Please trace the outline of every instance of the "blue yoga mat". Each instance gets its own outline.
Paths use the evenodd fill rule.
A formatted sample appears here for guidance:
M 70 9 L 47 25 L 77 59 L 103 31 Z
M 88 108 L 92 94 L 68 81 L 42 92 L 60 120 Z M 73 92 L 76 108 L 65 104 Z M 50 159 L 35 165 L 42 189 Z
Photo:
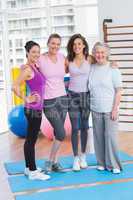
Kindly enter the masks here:
M 7 172 L 9 175 L 22 174 L 24 171 L 25 166 L 25 162 L 24 161 L 20 161 L 18 162 L 11 162 L 5 163 L 5 167 Z M 63 167 L 64 168 L 72 168 L 73 160 L 73 156 L 64 156 L 66 157 L 61 157 L 59 160 L 59 161 Z M 88 166 L 89 165 L 96 165 L 96 159 L 94 154 L 89 154 L 87 157 Z M 44 168 L 45 159 L 40 159 L 36 161 L 38 167 Z M 126 154 L 122 153 L 120 153 L 123 158 L 127 159 L 131 159 L 131 157 Z
M 133 164 L 130 164 L 123 166 L 124 170 L 119 174 L 113 174 L 110 172 L 106 171 L 102 171 L 102 172 L 95 169 L 90 169 L 82 170 L 79 172 L 75 172 L 71 171 L 64 173 L 52 173 L 51 175 L 51 179 L 46 181 L 33 180 L 29 180 L 28 178 L 23 175 L 19 176 L 11 176 L 8 178 L 9 182 L 12 192 L 19 192 L 31 190 L 49 188 L 60 187 L 64 186 L 73 185 L 83 184 L 99 182 L 116 180 L 118 179 L 133 178 Z
M 5 167 L 8 174 L 11 175 L 19 174 L 23 173 L 25 166 L 25 165 L 24 161 L 20 161 L 18 162 L 11 162 L 5 163 Z M 67 156 L 60 158 L 60 161 L 61 165 L 65 168 L 72 168 L 73 160 L 73 156 Z M 88 154 L 87 159 L 88 164 L 89 166 L 96 165 L 96 158 L 94 154 Z M 120 157 L 121 161 L 128 161 L 133 160 L 133 157 L 123 152 L 120 152 Z M 45 160 L 43 159 L 39 159 L 41 160 L 37 160 L 37 166 L 43 168 L 44 168 L 44 162 Z
M 31 195 L 28 195 L 16 196 L 16 200 L 61 200 L 59 199 L 68 200 L 74 200 L 72 199 L 81 200 L 89 200 L 87 199 L 94 200 L 133 200 L 133 182 L 124 182 L 122 183 L 117 183 L 105 185 L 101 185 L 92 187 L 79 188 L 75 189 L 68 189 L 57 191 L 51 191 L 47 192 L 35 193 Z

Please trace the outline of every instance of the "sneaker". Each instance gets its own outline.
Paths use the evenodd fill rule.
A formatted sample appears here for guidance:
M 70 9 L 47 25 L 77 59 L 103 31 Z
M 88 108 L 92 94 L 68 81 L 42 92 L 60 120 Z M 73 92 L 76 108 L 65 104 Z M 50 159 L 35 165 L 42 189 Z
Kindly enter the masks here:
M 29 168 L 25 168 L 24 171 L 24 175 L 28 176 L 30 171 Z M 38 167 L 37 170 L 38 172 L 42 172 L 42 169 Z
M 86 160 L 86 155 L 84 154 L 83 153 L 80 157 L 80 167 L 84 169 L 88 167 Z
M 120 169 L 116 168 L 115 168 L 111 171 L 115 174 L 119 174 L 121 172 Z
M 52 167 L 53 163 L 52 161 L 45 161 L 45 163 L 44 170 L 46 174 L 51 172 L 52 171 Z
M 78 156 L 77 155 L 74 159 L 73 167 L 73 171 L 80 171 L 80 160 Z
M 103 166 L 99 165 L 98 167 L 97 165 L 97 170 L 102 171 L 106 170 L 105 169 Z
M 52 166 L 52 171 L 59 172 L 65 172 L 62 170 L 64 170 L 62 166 L 61 167 L 60 163 L 53 163 Z
M 106 167 L 106 170 L 110 172 L 112 171 L 112 168 L 108 167 Z
M 46 180 L 50 179 L 50 176 L 38 171 L 39 170 L 34 170 L 36 171 L 30 171 L 28 176 L 29 180 Z

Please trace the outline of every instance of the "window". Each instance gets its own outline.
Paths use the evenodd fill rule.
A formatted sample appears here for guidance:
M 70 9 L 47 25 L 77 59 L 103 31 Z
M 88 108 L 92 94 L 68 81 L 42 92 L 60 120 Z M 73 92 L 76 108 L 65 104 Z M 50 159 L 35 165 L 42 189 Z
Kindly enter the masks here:
M 28 19 L 26 19 L 22 22 L 24 22 L 24 27 L 27 27 L 28 25 Z
M 12 42 L 13 41 L 9 40 L 9 48 L 12 48 Z
M 16 39 L 15 42 L 15 46 L 21 48 L 19 47 L 23 47 L 23 40 L 21 39 Z
M 15 0 L 13 1 L 8 1 L 7 4 L 7 8 L 16 8 L 16 1 Z
M 53 24 L 57 25 L 64 24 L 71 24 L 75 21 L 74 20 L 73 16 L 55 16 L 53 19 Z
M 56 7 L 52 9 L 52 14 L 55 15 L 60 15 L 73 14 L 73 10 L 72 6 L 64 6 L 66 7 L 60 6 L 62 7 Z

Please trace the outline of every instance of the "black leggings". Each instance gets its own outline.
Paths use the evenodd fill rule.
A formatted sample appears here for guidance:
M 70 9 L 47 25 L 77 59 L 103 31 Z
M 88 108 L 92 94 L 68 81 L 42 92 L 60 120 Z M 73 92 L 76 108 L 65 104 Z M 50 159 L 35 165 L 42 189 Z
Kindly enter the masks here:
M 85 153 L 87 144 L 88 132 L 89 125 L 88 122 L 90 110 L 90 103 L 89 92 L 76 93 L 71 91 L 69 91 L 68 94 L 69 98 L 69 102 L 68 109 L 71 123 L 72 127 L 72 132 L 71 139 L 74 156 L 77 156 L 78 154 L 78 132 L 80 128 L 81 134 L 80 133 L 81 142 L 81 149 L 82 153 Z
M 47 119 L 48 119 L 52 126 L 54 130 L 54 135 L 56 140 L 63 141 L 65 137 L 65 133 L 64 124 L 67 112 L 68 112 L 68 97 L 66 96 L 60 96 L 62 97 L 52 98 L 54 99 L 49 99 L 44 101 L 44 113 Z
M 24 110 L 26 118 L 27 118 L 28 123 L 27 134 L 26 139 L 24 145 L 24 154 L 25 158 L 26 166 L 27 167 L 31 170 L 36 170 L 35 155 L 35 144 L 37 140 L 37 138 L 40 128 L 42 116 L 42 111 L 34 110 L 25 108 Z

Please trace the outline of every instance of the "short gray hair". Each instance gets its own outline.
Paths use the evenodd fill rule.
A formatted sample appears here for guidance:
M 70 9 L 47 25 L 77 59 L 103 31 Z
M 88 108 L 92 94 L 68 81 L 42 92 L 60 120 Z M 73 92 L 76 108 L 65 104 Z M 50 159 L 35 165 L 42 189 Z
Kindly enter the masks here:
M 109 58 L 110 54 L 110 48 L 108 44 L 107 43 L 97 42 L 96 42 L 92 49 L 92 55 L 95 56 L 95 54 L 97 47 L 102 47 L 106 49 L 107 53 L 107 58 Z

